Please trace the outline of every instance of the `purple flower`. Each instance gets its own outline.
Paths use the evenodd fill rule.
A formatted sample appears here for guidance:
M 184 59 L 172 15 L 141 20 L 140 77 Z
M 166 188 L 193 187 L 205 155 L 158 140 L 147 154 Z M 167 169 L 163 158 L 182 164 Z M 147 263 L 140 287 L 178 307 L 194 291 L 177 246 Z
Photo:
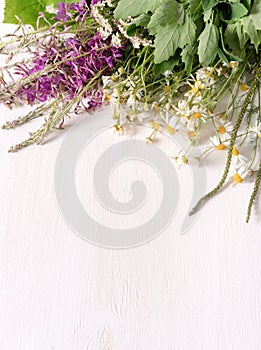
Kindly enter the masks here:
M 70 17 L 70 13 L 68 11 L 68 4 L 67 4 L 64 2 L 60 2 L 57 4 L 58 10 L 56 13 L 56 18 L 60 21 L 67 21 Z
M 75 98 L 94 77 L 102 70 L 104 74 L 110 74 L 115 68 L 117 62 L 121 56 L 121 49 L 117 47 L 111 46 L 111 39 L 103 40 L 98 32 L 93 37 L 87 36 L 83 31 L 81 33 L 65 40 L 66 41 L 54 40 L 48 45 L 42 43 L 40 51 L 36 52 L 30 65 L 24 65 L 17 73 L 24 77 L 36 74 L 37 78 L 33 79 L 31 83 L 19 89 L 18 96 L 22 99 L 26 99 L 29 105 L 35 102 L 43 102 L 50 98 L 55 98 L 59 93 L 63 99 L 68 100 Z M 102 97 L 101 93 L 95 93 L 91 90 L 83 97 L 89 97 L 88 102 L 84 108 L 89 111 L 91 111 L 100 106 L 102 102 Z M 48 67 L 53 65 L 55 67 L 48 72 Z M 97 88 L 99 92 L 99 80 L 97 80 Z
M 102 0 L 91 0 L 91 4 L 92 6 L 100 2 Z

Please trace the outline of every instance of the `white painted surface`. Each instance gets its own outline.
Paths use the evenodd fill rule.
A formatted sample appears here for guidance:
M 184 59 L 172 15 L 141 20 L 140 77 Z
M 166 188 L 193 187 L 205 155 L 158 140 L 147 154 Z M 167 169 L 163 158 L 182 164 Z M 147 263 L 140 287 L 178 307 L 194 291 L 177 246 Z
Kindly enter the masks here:
M 35 146 L 16 154 L 7 154 L 8 147 L 27 136 L 28 129 L 37 127 L 33 124 L 13 131 L 1 131 L 0 142 L 0 300 L 0 350 L 7 350 L 211 350 L 259 350 L 261 346 L 261 259 L 260 204 L 255 208 L 251 223 L 246 225 L 244 221 L 251 185 L 243 185 L 234 189 L 228 188 L 204 207 L 198 221 L 186 235 L 182 236 L 178 233 L 189 204 L 192 187 L 190 171 L 181 169 L 179 175 L 181 190 L 181 204 L 175 217 L 166 230 L 154 240 L 137 248 L 125 250 L 111 250 L 97 247 L 84 241 L 74 234 L 62 219 L 56 201 L 53 182 L 54 166 L 59 147 L 67 131 L 61 132 L 59 137 L 41 146 Z M 224 163 L 222 158 L 209 157 L 207 170 L 208 182 L 207 187 L 212 188 L 219 178 L 216 168 Z M 90 165 L 96 162 L 98 152 L 107 147 L 111 137 L 110 131 L 105 131 L 103 138 L 89 155 Z M 159 145 L 167 154 L 171 154 L 175 147 L 163 137 L 159 141 Z M 148 186 L 158 191 L 158 179 L 148 175 Z M 1 122 L 11 117 L 11 112 L 1 107 Z M 117 178 L 113 178 L 112 185 L 117 194 Z M 83 188 L 84 197 L 88 199 L 88 188 Z M 97 215 L 97 207 L 94 201 L 92 208 Z M 130 163 L 130 174 L 133 173 L 133 163 Z M 145 220 L 141 214 L 138 219 Z

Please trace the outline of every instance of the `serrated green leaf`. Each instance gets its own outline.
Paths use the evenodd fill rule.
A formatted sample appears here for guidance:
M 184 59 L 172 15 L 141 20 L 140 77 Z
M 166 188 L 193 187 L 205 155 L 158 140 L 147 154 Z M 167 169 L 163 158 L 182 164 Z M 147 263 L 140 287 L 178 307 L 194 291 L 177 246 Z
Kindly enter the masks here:
M 244 45 L 248 38 L 248 37 L 242 35 L 241 29 L 239 28 L 238 27 L 239 22 L 236 24 L 229 24 L 226 29 L 224 35 L 224 41 L 227 46 L 231 49 L 234 54 L 234 55 L 239 56 L 242 54 L 242 50 L 244 46 L 245 45 L 241 46 L 241 45 L 244 41 Z M 239 33 L 238 31 L 239 29 Z
M 199 37 L 199 42 L 198 51 L 199 59 L 200 63 L 202 63 L 206 66 L 207 66 L 212 62 L 213 62 L 217 54 L 219 38 L 219 34 L 218 29 L 215 24 L 209 23 L 208 23 L 203 31 Z
M 178 25 L 174 23 L 173 25 L 169 25 L 161 29 L 156 36 L 154 44 L 155 48 L 154 60 L 155 64 L 159 64 L 164 61 L 167 61 L 170 57 L 174 56 L 175 53 L 178 47 L 179 36 L 178 38 L 177 36 L 178 34 L 176 30 Z
M 235 24 L 228 24 L 224 34 L 224 41 L 227 46 L 236 54 L 238 54 L 241 50 L 240 44 L 239 43 L 239 39 L 237 31 L 237 25 Z
M 6 0 L 5 2 L 4 19 L 4 23 L 18 24 L 20 22 L 14 17 L 17 16 L 26 24 L 30 24 L 35 27 L 38 16 L 39 16 L 39 12 L 44 12 L 49 20 L 53 15 L 46 13 L 46 6 L 53 4 L 55 7 L 61 0 L 28 0 L 24 1 L 18 0 Z M 70 3 L 74 2 L 74 0 L 69 0 L 66 2 Z
M 160 0 L 131 0 L 133 1 L 127 0 L 120 0 L 114 12 L 114 17 L 117 19 L 122 18 L 126 19 L 129 16 L 135 17 L 147 12 L 150 11 L 154 12 L 160 5 Z
M 251 0 L 243 0 L 241 1 L 242 3 L 247 9 L 249 12 L 251 9 Z
M 241 55 L 239 56 L 232 54 L 234 53 L 228 52 L 228 51 L 225 46 L 223 35 L 221 29 L 220 32 L 220 36 L 222 48 L 223 51 L 227 56 L 230 61 L 242 61 L 243 57 L 244 59 L 245 51 L 243 50 L 241 50 Z
M 183 5 L 174 0 L 165 0 L 161 5 L 161 6 L 157 8 L 154 14 L 152 15 L 151 20 L 148 26 L 148 28 L 156 28 L 159 26 L 165 26 L 174 22 L 178 22 L 176 23 L 181 24 L 184 22 L 184 10 Z
M 184 24 L 178 26 L 175 22 L 171 25 L 165 27 L 161 27 L 160 31 L 157 33 L 154 44 L 155 48 L 155 63 L 157 64 L 163 62 L 161 61 L 166 61 L 175 54 L 177 48 L 184 48 L 187 44 L 192 46 L 195 40 L 196 27 L 194 23 L 190 17 L 186 16 Z
M 246 32 L 247 31 L 243 30 L 243 26 L 241 22 L 237 22 L 235 25 L 236 29 L 236 31 L 239 43 L 240 49 L 242 49 L 244 48 L 246 43 L 249 39 L 249 37 Z M 230 38 L 231 43 L 230 44 L 230 48 L 232 44 L 233 46 L 232 40 L 233 42 L 234 38 Z
M 229 61 L 226 56 L 224 52 L 219 48 L 218 49 L 218 55 L 223 62 L 228 63 L 229 63 Z
M 212 9 L 210 9 L 204 12 L 204 22 L 208 22 L 210 20 L 212 13 Z
M 248 10 L 243 4 L 239 3 L 232 3 L 234 4 L 230 4 L 231 12 L 231 18 L 241 18 L 248 14 Z
M 171 57 L 168 61 L 164 61 L 159 64 L 155 64 L 153 68 L 154 74 L 158 75 L 163 74 L 167 71 L 172 71 L 175 66 L 179 64 L 180 57 L 178 56 L 180 55 L 175 55 L 177 56 Z
M 261 30 L 261 1 L 259 0 L 255 0 L 251 11 L 249 16 L 247 17 L 252 20 L 254 25 L 256 29 L 257 30 Z
M 202 0 L 202 4 L 204 12 L 205 11 L 209 11 L 207 10 L 211 9 L 217 5 L 220 1 L 218 0 Z
M 39 12 L 44 11 L 45 11 L 45 4 L 39 1 L 31 0 L 24 1 L 18 0 L 6 0 L 5 6 L 4 23 L 7 23 L 16 24 L 20 22 L 14 17 L 17 16 L 26 24 L 30 24 L 34 26 L 35 26 L 38 16 Z
M 194 44 L 194 47 L 190 46 L 191 45 L 186 45 L 183 49 L 181 55 L 182 61 L 185 65 L 185 69 L 187 74 L 190 75 L 192 71 L 194 57 L 195 57 L 196 50 L 196 46 Z
M 148 23 L 150 22 L 151 16 L 147 14 L 141 14 L 141 15 L 134 19 L 133 23 L 137 25 L 135 26 L 141 26 L 145 28 L 147 28 Z
M 250 16 L 248 16 L 243 18 L 242 17 L 241 24 L 242 28 L 242 32 L 247 33 L 244 35 L 248 35 L 252 44 L 255 46 L 256 51 L 258 51 L 258 48 L 260 44 L 261 43 L 259 38 L 258 33 L 254 24 Z

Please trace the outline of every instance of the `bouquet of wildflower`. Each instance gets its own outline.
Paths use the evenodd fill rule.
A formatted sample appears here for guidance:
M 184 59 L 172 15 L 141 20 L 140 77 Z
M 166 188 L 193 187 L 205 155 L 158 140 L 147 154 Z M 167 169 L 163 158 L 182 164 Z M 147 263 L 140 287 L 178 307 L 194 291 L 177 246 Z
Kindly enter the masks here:
M 11 129 L 37 118 L 44 118 L 41 127 L 30 134 L 28 138 L 10 148 L 10 153 L 34 143 L 41 145 L 51 132 L 64 126 L 67 117 L 86 111 L 90 113 L 108 104 L 113 106 L 113 123 L 116 132 L 125 132 L 132 123 L 150 123 L 153 130 L 147 141 L 152 143 L 158 130 L 171 134 L 179 133 L 190 141 L 190 147 L 172 158 L 179 164 L 192 164 L 199 161 L 211 150 L 226 152 L 227 160 L 223 175 L 217 187 L 200 200 L 193 211 L 198 209 L 204 202 L 218 192 L 229 178 L 236 184 L 244 182 L 246 177 L 252 177 L 255 182 L 247 214 L 247 222 L 258 191 L 261 178 L 260 142 L 261 138 L 261 106 L 260 83 L 261 74 L 260 55 L 261 31 L 261 2 L 256 0 L 99 0 L 72 2 L 43 1 L 33 5 L 29 15 L 20 2 L 11 8 L 6 1 L 5 21 L 19 24 L 16 33 L 3 37 L 0 43 L 1 52 L 8 55 L 6 66 L 0 68 L 0 102 L 11 108 L 22 103 L 32 106 L 29 113 L 3 125 L 3 129 Z M 193 148 L 205 139 L 210 141 L 200 157 L 193 157 Z M 220 101 L 227 101 L 224 107 L 220 110 Z M 34 28 L 25 25 L 35 24 Z M 249 154 L 243 154 L 247 148 Z

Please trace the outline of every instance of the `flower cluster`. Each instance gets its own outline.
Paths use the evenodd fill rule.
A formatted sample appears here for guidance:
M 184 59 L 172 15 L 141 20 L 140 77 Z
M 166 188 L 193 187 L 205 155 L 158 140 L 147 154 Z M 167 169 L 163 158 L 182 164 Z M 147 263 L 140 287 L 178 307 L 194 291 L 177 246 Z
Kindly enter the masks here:
M 169 57 L 170 51 L 176 46 L 165 48 L 158 38 L 164 34 L 168 37 L 166 21 L 161 18 L 167 12 L 163 2 L 155 12 L 148 11 L 134 18 L 130 16 L 114 16 L 115 12 L 125 0 L 82 0 L 74 3 L 59 2 L 56 10 L 52 5 L 45 9 L 54 16 L 51 24 L 41 12 L 38 23 L 42 18 L 49 28 L 38 28 L 32 33 L 22 26 L 22 35 L 14 34 L 10 41 L 0 43 L 0 48 L 9 54 L 10 61 L 16 54 L 27 52 L 27 59 L 19 62 L 12 62 L 0 69 L 0 102 L 10 107 L 22 102 L 32 106 L 32 110 L 26 115 L 5 123 L 2 128 L 10 129 L 39 117 L 48 115 L 39 129 L 29 135 L 28 139 L 12 147 L 10 151 L 16 151 L 33 143 L 41 144 L 50 132 L 63 126 L 66 116 L 83 111 L 91 112 L 109 103 L 113 108 L 113 117 L 114 130 L 119 134 L 125 133 L 132 124 L 146 123 L 151 126 L 152 131 L 145 141 L 149 143 L 154 142 L 161 131 L 172 135 L 179 134 L 188 140 L 189 147 L 172 156 L 177 166 L 197 164 L 211 152 L 218 152 L 226 157 L 226 166 L 220 184 L 202 200 L 206 200 L 218 191 L 229 178 L 233 184 L 241 184 L 254 175 L 256 176 L 255 188 L 248 212 L 249 217 L 261 177 L 260 153 L 261 123 L 260 109 L 261 99 L 259 94 L 257 108 L 255 97 L 261 75 L 261 68 L 252 47 L 248 56 L 239 63 L 229 52 L 219 48 L 220 59 L 200 60 L 207 52 L 195 53 L 189 43 L 194 37 L 191 32 L 186 43 L 185 33 L 189 25 L 194 28 L 187 8 L 184 13 L 183 2 L 177 2 L 181 17 L 176 29 L 180 40 L 174 55 Z M 202 145 L 202 154 L 194 156 L 195 145 Z M 17 43 L 16 51 L 9 51 L 9 43 Z M 208 22 L 204 30 L 211 28 L 215 31 L 215 24 Z M 250 43 L 256 45 L 256 38 L 250 36 Z M 246 149 L 252 149 L 252 153 L 246 153 Z M 200 35 L 201 46 L 205 43 Z M 213 58 L 217 56 L 215 49 Z M 191 49 L 193 53 L 186 52 Z

